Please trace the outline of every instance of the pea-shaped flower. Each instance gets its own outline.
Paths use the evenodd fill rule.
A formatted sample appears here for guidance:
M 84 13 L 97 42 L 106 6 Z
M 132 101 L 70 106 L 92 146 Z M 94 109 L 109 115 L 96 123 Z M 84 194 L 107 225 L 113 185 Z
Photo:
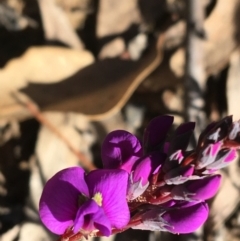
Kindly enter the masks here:
M 128 182 L 128 173 L 123 170 L 95 170 L 86 175 L 83 169 L 79 167 L 71 167 L 63 170 L 54 175 L 45 185 L 40 201 L 40 217 L 44 225 L 52 232 L 59 235 L 63 234 L 68 228 L 72 228 L 74 233 L 81 232 L 85 234 L 89 234 L 93 231 L 99 230 L 104 236 L 110 236 L 112 228 L 123 228 L 128 224 L 130 217 L 129 210 L 126 199 L 127 186 Z

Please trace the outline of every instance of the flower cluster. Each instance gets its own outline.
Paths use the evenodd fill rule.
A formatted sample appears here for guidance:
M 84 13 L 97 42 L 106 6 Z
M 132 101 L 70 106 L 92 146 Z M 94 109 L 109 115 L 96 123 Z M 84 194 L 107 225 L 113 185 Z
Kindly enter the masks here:
M 189 233 L 194 231 L 206 221 L 209 212 L 206 200 L 213 197 L 217 193 L 221 180 L 221 176 L 215 172 L 227 165 L 237 157 L 236 149 L 240 148 L 240 122 L 232 122 L 232 117 L 228 116 L 219 122 L 210 124 L 199 137 L 197 147 L 192 150 L 187 150 L 195 125 L 191 122 L 178 126 L 170 140 L 168 135 L 173 123 L 173 116 L 160 116 L 153 119 L 146 128 L 142 144 L 137 137 L 126 131 L 120 130 L 111 132 L 105 139 L 102 146 L 102 153 L 103 169 L 93 171 L 87 174 L 79 167 L 73 167 L 60 171 L 48 181 L 43 191 L 40 201 L 40 218 L 49 230 L 66 238 L 62 240 L 73 240 L 78 234 L 86 236 L 93 235 L 101 235 L 108 236 L 115 232 L 119 232 L 129 228 L 159 231 L 166 231 L 174 233 Z

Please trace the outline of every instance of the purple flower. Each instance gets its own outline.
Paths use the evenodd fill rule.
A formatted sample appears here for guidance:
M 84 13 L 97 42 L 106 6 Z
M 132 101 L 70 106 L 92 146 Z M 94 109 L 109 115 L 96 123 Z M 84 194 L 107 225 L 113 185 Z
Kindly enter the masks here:
M 104 236 L 110 236 L 112 228 L 123 228 L 128 224 L 130 217 L 129 210 L 126 199 L 126 195 L 128 180 L 128 173 L 122 170 L 95 170 L 86 175 L 85 174 L 83 169 L 79 167 L 71 167 L 63 170 L 54 175 L 45 185 L 40 201 L 40 217 L 45 226 L 54 233 L 61 235 L 69 228 L 73 228 L 74 233 L 81 232 L 85 234 L 89 234 L 93 231 L 99 230 Z
M 102 159 L 104 168 L 112 169 L 116 168 L 120 168 L 127 171 L 129 174 L 131 171 L 132 167 L 135 163 L 141 156 L 142 152 L 142 148 L 140 143 L 138 139 L 135 136 L 128 132 L 123 130 L 117 130 L 108 134 L 104 141 L 102 145 Z
M 159 231 L 166 231 L 174 233 L 189 233 L 194 231 L 206 221 L 209 211 L 205 200 L 211 198 L 217 193 L 221 180 L 221 176 L 212 174 L 217 170 L 224 167 L 234 160 L 240 147 L 240 121 L 232 123 L 232 116 L 227 117 L 220 121 L 209 125 L 200 136 L 196 148 L 192 150 L 187 149 L 195 126 L 192 121 L 178 126 L 171 139 L 166 137 L 173 124 L 173 116 L 160 116 L 151 121 L 144 132 L 143 147 L 137 137 L 127 131 L 121 130 L 114 131 L 108 134 L 103 143 L 101 153 L 104 169 L 92 171 L 87 175 L 81 167 L 68 168 L 59 172 L 48 181 L 43 191 L 40 201 L 40 218 L 47 228 L 55 234 L 64 234 L 62 239 L 67 240 L 72 237 L 76 238 L 80 235 L 87 237 L 96 232 L 100 236 L 108 236 L 113 232 L 120 232 L 127 228 L 141 229 Z

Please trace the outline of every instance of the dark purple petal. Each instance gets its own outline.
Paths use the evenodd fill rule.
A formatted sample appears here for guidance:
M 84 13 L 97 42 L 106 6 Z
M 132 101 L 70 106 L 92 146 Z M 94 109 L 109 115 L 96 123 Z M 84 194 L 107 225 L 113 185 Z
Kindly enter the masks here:
M 76 218 L 74 222 L 74 233 L 76 233 L 82 229 L 86 233 L 90 232 L 97 229 L 105 236 L 109 236 L 111 233 L 111 225 L 109 220 L 106 216 L 101 206 L 98 205 L 94 200 L 90 199 L 82 205 L 80 207 L 77 213 Z
M 176 129 L 173 137 L 169 144 L 168 153 L 169 156 L 178 150 L 180 150 L 185 151 L 188 146 L 191 136 L 192 138 L 194 127 L 195 129 L 195 123 L 193 122 L 187 122 L 189 123 L 184 123 L 182 124 Z
M 166 155 L 169 151 L 170 145 L 170 142 L 165 142 L 163 146 L 163 151 Z
M 217 122 L 213 122 L 209 124 L 202 132 L 199 137 L 198 144 L 199 147 L 201 148 L 202 145 L 205 140 L 208 133 L 212 130 L 213 130 L 213 129 L 217 124 Z
M 167 230 L 173 233 L 180 233 L 184 234 L 185 233 L 189 233 L 193 232 L 199 228 L 206 220 L 208 216 L 208 212 L 209 210 L 207 205 L 205 202 L 201 202 L 194 205 L 193 206 L 183 207 L 179 209 L 175 208 L 172 209 L 163 214 L 162 217 L 165 221 L 171 225 L 172 226 L 166 226 Z
M 181 163 L 184 157 L 182 150 L 178 150 L 176 151 L 169 156 L 166 160 L 163 166 L 164 173 L 165 172 L 167 172 L 178 167 Z
M 232 116 L 228 116 L 224 118 L 221 121 L 217 122 L 215 126 L 206 134 L 205 139 L 210 141 L 215 142 L 219 141 L 223 139 L 227 136 L 232 125 Z
M 168 155 L 170 155 L 178 150 L 183 150 L 184 152 L 187 148 L 189 144 L 190 138 L 192 137 L 193 133 L 193 131 L 189 131 L 184 133 L 183 134 L 174 136 L 170 142 L 169 150 L 168 151 Z
M 86 181 L 88 185 L 91 196 L 94 196 L 98 192 L 102 194 L 102 207 L 106 215 L 109 219 L 111 223 L 112 227 L 118 228 L 122 228 L 128 224 L 130 217 L 129 209 L 127 204 L 126 197 L 127 192 L 128 180 L 129 176 L 127 172 L 123 170 L 96 170 L 89 173 L 86 177 Z
M 176 186 L 172 189 L 171 194 L 175 200 L 205 200 L 213 197 L 217 192 L 220 185 L 221 179 L 221 175 L 215 175 L 207 177 L 206 177 L 202 179 L 195 180 L 186 182 L 186 183 Z
M 83 169 L 79 167 L 71 167 L 63 170 L 54 175 L 46 184 L 43 191 L 42 195 L 40 199 L 39 209 L 40 217 L 45 226 L 51 231 L 56 234 L 63 234 L 68 227 L 72 225 L 75 218 L 76 213 L 78 209 L 78 200 L 80 195 L 89 196 L 88 189 L 84 179 L 85 174 Z
M 127 170 L 130 174 L 131 168 L 132 166 L 135 162 L 141 155 L 141 149 L 142 151 L 141 145 L 139 141 L 135 136 L 128 132 L 123 130 L 117 130 L 108 134 L 104 141 L 102 145 L 102 152 L 101 154 L 104 167 L 112 169 L 117 168 L 121 168 L 121 166 L 125 164 L 127 169 L 126 172 Z
M 174 119 L 172 116 L 166 116 L 168 115 L 164 116 L 160 116 L 153 119 L 150 122 L 145 130 L 144 135 L 144 147 L 148 150 L 154 150 L 154 148 L 161 144 L 165 139 L 167 134 L 171 127 Z
M 189 122 L 181 124 L 176 130 L 175 133 L 177 135 L 181 135 L 187 132 L 192 131 L 194 130 L 195 126 L 195 122 Z

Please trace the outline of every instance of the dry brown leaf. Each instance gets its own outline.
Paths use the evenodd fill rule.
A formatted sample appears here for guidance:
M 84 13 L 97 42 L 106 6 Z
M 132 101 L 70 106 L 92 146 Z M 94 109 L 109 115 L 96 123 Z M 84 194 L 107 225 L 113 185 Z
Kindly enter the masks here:
M 4 105 L 5 107 L 17 102 L 12 98 L 11 93 L 17 91 L 22 88 L 28 85 L 29 81 L 32 83 L 52 83 L 60 81 L 72 75 L 76 72 L 88 65 L 93 63 L 94 59 L 93 55 L 87 51 L 74 50 L 60 47 L 30 47 L 21 57 L 13 59 L 8 62 L 4 68 L 0 69 L 0 94 L 1 98 L 0 103 L 1 111 Z

